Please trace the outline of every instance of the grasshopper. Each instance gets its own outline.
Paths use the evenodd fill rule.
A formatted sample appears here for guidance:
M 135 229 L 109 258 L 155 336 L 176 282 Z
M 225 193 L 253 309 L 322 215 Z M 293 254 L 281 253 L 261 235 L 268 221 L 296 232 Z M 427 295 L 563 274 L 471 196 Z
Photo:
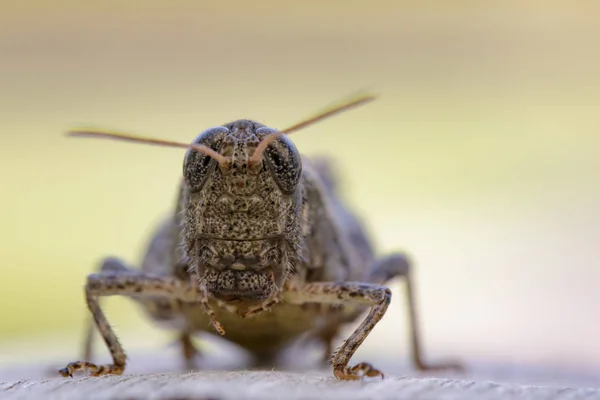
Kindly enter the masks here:
M 198 352 L 191 341 L 193 334 L 212 330 L 249 351 L 256 365 L 271 365 L 284 348 L 304 335 L 320 341 L 325 347 L 324 360 L 329 359 L 335 378 L 354 381 L 366 377 L 383 377 L 383 373 L 364 361 L 351 367 L 350 359 L 388 309 L 392 294 L 385 282 L 400 276 L 405 279 L 413 365 L 420 370 L 460 368 L 460 364 L 450 362 L 435 364 L 426 363 L 422 356 L 409 257 L 402 252 L 377 259 L 359 219 L 347 208 L 338 195 L 330 164 L 302 157 L 287 135 L 336 113 L 372 101 L 376 96 L 362 95 L 349 98 L 285 130 L 277 130 L 245 118 L 205 130 L 190 144 L 134 136 L 122 133 L 93 130 L 70 131 L 70 136 L 110 138 L 156 145 L 186 148 L 177 204 L 174 211 L 158 228 L 151 240 L 139 270 L 114 257 L 104 259 L 98 272 L 88 275 L 85 287 L 86 302 L 94 321 L 112 356 L 112 364 L 97 365 L 90 362 L 93 327 L 91 321 L 84 348 L 84 361 L 72 362 L 58 372 L 67 378 L 80 370 L 88 370 L 92 376 L 124 373 L 127 355 L 99 305 L 100 296 L 122 295 L 134 299 L 151 318 L 164 323 L 177 332 L 185 366 L 193 370 Z M 337 351 L 333 351 L 333 343 L 342 325 L 354 322 L 366 312 L 366 317 Z

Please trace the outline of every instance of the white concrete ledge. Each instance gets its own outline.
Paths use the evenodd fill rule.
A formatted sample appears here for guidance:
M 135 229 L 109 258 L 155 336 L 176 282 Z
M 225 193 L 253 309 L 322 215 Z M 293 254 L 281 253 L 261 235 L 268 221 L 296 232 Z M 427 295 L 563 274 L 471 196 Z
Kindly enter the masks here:
M 593 388 L 567 388 L 502 384 L 485 381 L 422 377 L 387 377 L 382 381 L 364 382 L 341 382 L 332 377 L 314 373 L 298 373 L 263 371 L 243 371 L 239 372 L 198 372 L 183 374 L 161 374 L 110 376 L 98 378 L 78 377 L 71 379 L 21 380 L 9 382 L 0 382 L 0 398 L 5 400 L 28 399 L 149 399 L 231 400 L 246 399 L 341 399 L 347 400 L 360 399 L 482 399 L 600 399 L 600 390 Z

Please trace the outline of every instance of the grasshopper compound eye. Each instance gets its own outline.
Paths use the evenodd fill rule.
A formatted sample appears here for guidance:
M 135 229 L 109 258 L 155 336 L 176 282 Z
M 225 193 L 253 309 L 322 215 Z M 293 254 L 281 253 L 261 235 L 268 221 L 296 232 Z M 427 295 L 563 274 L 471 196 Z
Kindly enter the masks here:
M 183 176 L 189 186 L 191 191 L 197 191 L 201 189 L 215 166 L 220 163 L 225 164 L 229 159 L 221 155 L 224 159 L 222 161 L 202 151 L 198 151 L 194 148 L 190 148 L 186 153 L 183 166 Z M 227 128 L 219 126 L 212 128 L 206 130 L 197 136 L 193 143 L 199 145 L 209 148 L 218 154 L 222 154 L 220 152 L 224 139 L 229 132 Z
M 300 154 L 292 141 L 285 135 L 277 135 L 278 131 L 266 127 L 257 129 L 257 134 L 266 133 L 267 135 L 259 144 L 254 154 L 258 153 L 261 144 L 273 138 L 261 153 L 261 157 L 265 160 L 267 165 L 279 188 L 286 194 L 290 194 L 294 192 L 300 179 L 302 167 Z M 254 156 L 249 162 L 256 162 Z

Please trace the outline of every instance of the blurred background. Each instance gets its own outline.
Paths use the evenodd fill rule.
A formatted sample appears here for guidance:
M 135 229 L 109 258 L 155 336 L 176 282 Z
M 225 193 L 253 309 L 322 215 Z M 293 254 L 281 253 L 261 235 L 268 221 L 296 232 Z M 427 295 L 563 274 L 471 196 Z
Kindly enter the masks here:
M 426 353 L 430 360 L 455 356 L 465 360 L 517 364 L 562 364 L 584 369 L 600 366 L 600 322 L 596 314 L 600 298 L 599 238 L 600 232 L 600 60 L 598 3 L 583 1 L 410 2 L 406 1 L 193 1 L 151 2 L 3 1 L 0 6 L 0 173 L 3 191 L 0 197 L 0 360 L 26 363 L 46 355 L 58 364 L 79 358 L 86 311 L 83 294 L 85 278 L 107 254 L 138 264 L 155 225 L 173 209 L 184 150 L 87 139 L 65 139 L 64 132 L 76 125 L 117 130 L 188 142 L 205 128 L 247 117 L 283 129 L 359 88 L 380 93 L 379 100 L 294 134 L 291 138 L 306 155 L 329 155 L 335 160 L 343 191 L 353 209 L 363 217 L 381 253 L 406 250 L 415 258 L 418 300 Z M 174 337 L 145 321 L 130 300 L 112 297 L 105 302 L 109 318 L 131 354 L 145 346 L 158 352 Z M 408 362 L 407 318 L 401 282 L 393 283 L 394 299 L 388 314 L 357 353 L 355 361 L 372 353 L 397 354 L 398 363 Z M 106 350 L 98 343 L 101 356 L 107 358 Z

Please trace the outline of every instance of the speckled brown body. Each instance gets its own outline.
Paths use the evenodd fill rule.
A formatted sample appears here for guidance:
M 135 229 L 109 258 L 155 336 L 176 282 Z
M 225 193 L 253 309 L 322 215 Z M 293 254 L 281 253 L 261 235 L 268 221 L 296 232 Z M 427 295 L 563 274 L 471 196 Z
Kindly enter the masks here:
M 271 142 L 258 160 L 252 158 L 260 141 L 277 131 L 250 120 L 239 120 L 204 132 L 194 142 L 208 147 L 229 159 L 220 162 L 191 148 L 184 158 L 183 175 L 177 207 L 153 236 L 140 270 L 129 268 L 117 259 L 107 259 L 99 274 L 90 275 L 86 289 L 88 304 L 96 323 L 113 357 L 113 364 L 100 367 L 85 361 L 70 364 L 60 372 L 67 377 L 80 368 L 90 368 L 93 374 L 122 373 L 125 367 L 125 353 L 97 304 L 97 296 L 124 294 L 136 299 L 152 318 L 180 332 L 183 352 L 189 367 L 193 366 L 195 351 L 189 339 L 194 333 L 215 331 L 253 353 L 258 364 L 270 363 L 286 346 L 307 333 L 325 343 L 328 358 L 339 327 L 370 310 L 362 323 L 331 358 L 335 376 L 341 379 L 358 379 L 361 375 L 373 376 L 382 374 L 365 362 L 351 368 L 348 364 L 351 356 L 384 314 L 391 299 L 391 291 L 381 284 L 397 275 L 407 278 L 407 296 L 411 321 L 413 360 L 418 368 L 442 368 L 450 365 L 429 366 L 421 361 L 408 261 L 404 255 L 398 254 L 376 260 L 371 246 L 359 221 L 344 205 L 336 192 L 333 177 L 327 163 L 321 161 L 314 163 L 300 155 L 289 138 L 283 136 Z M 89 339 L 85 356 L 90 357 Z
M 147 255 L 141 266 L 142 271 L 154 274 L 167 275 L 183 274 L 185 280 L 198 273 L 215 293 L 233 292 L 231 286 L 236 274 L 248 271 L 233 271 L 224 267 L 227 262 L 250 260 L 255 266 L 247 273 L 257 275 L 271 265 L 275 272 L 272 280 L 267 279 L 256 290 L 266 293 L 244 301 L 230 302 L 225 308 L 217 298 L 210 302 L 217 318 L 227 330 L 224 337 L 255 353 L 259 358 L 274 356 L 294 339 L 311 330 L 321 328 L 328 314 L 359 314 L 367 308 L 363 305 L 342 307 L 306 306 L 282 302 L 273 306 L 269 312 L 261 313 L 252 318 L 244 318 L 231 310 L 243 309 L 269 297 L 270 292 L 278 294 L 283 282 L 299 285 L 305 282 L 336 281 L 365 281 L 369 276 L 369 269 L 374 261 L 373 252 L 359 222 L 342 204 L 334 190 L 328 165 L 323 159 L 314 165 L 308 158 L 299 158 L 288 163 L 287 169 L 301 169 L 301 173 L 292 175 L 290 180 L 296 180 L 295 190 L 289 189 L 294 185 L 287 183 L 287 194 L 279 187 L 270 167 L 261 169 L 255 176 L 230 177 L 215 169 L 207 171 L 208 177 L 203 183 L 205 190 L 194 193 L 186 182 L 182 182 L 177 209 L 158 230 L 149 247 Z M 175 328 L 196 332 L 210 329 L 210 319 L 200 306 L 175 302 L 164 302 L 161 308 L 154 307 L 153 300 L 146 300 L 146 309 L 152 317 L 164 320 L 172 319 Z M 224 126 L 237 137 L 241 137 L 244 144 L 258 141 L 273 130 L 255 122 L 243 120 Z M 237 153 L 242 154 L 248 149 L 241 146 Z M 285 145 L 296 151 L 290 141 Z M 190 267 L 196 270 L 188 277 Z M 239 183 L 242 189 L 236 189 L 235 183 Z M 202 268 L 206 264 L 217 268 Z M 223 154 L 234 152 L 226 149 Z

